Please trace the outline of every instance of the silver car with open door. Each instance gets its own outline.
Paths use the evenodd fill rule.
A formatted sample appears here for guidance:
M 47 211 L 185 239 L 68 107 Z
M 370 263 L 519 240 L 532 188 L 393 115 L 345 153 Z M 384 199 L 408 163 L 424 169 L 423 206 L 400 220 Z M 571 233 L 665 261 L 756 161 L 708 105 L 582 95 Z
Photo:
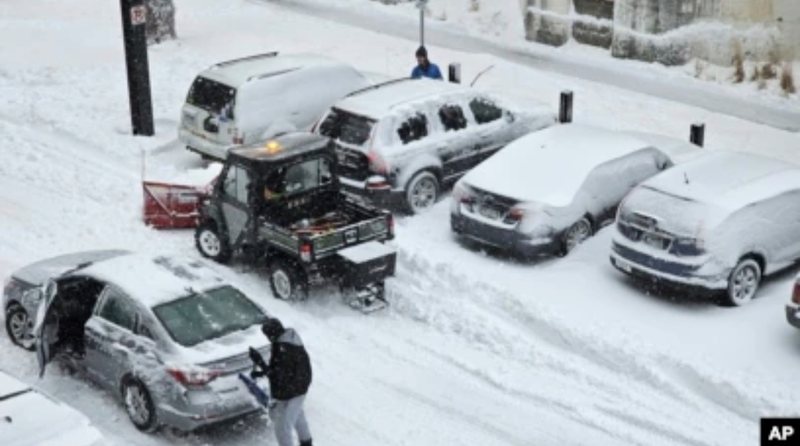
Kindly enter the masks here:
M 164 256 L 149 256 L 120 252 L 116 252 L 65 268 L 64 257 L 37 263 L 35 268 L 28 267 L 28 276 L 34 271 L 45 283 L 37 289 L 36 308 L 27 308 L 28 314 L 36 314 L 33 334 L 42 376 L 50 360 L 57 359 L 120 398 L 133 424 L 142 431 L 151 431 L 163 424 L 187 431 L 254 412 L 258 407 L 249 393 L 239 382 L 237 374 L 250 368 L 248 346 L 267 354 L 266 341 L 258 328 L 266 316 L 266 312 L 200 261 Z M 72 258 L 79 259 L 87 256 L 83 253 Z

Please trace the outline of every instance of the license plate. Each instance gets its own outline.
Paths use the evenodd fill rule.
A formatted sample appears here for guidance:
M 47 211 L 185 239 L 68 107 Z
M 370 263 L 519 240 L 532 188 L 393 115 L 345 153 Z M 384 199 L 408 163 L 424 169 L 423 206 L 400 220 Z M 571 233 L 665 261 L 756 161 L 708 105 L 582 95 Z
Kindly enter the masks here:
M 491 208 L 487 208 L 483 207 L 485 208 L 481 208 L 480 213 L 484 216 L 491 219 L 497 219 L 500 217 L 500 213 L 497 209 Z
M 627 273 L 631 273 L 632 272 L 632 268 L 630 264 L 624 261 L 619 259 L 615 259 L 615 263 L 618 268 Z

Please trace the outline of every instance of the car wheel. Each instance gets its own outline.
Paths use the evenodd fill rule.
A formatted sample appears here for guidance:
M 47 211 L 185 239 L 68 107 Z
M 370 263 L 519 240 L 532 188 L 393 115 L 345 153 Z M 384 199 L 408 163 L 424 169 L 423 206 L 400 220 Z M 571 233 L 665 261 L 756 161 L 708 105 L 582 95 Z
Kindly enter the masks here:
M 274 296 L 281 300 L 289 301 L 302 300 L 307 296 L 307 282 L 302 272 L 288 261 L 278 260 L 271 264 L 269 273 L 270 285 Z
M 410 213 L 415 214 L 425 211 L 433 206 L 438 199 L 440 186 L 437 177 L 432 173 L 428 171 L 422 171 L 414 175 L 407 185 L 406 190 L 406 205 Z
M 138 380 L 133 378 L 129 378 L 122 384 L 122 394 L 124 406 L 129 418 L 136 428 L 144 432 L 151 432 L 155 431 L 158 425 L 155 406 L 149 392 L 144 384 Z
M 562 237 L 562 247 L 561 254 L 566 255 L 574 249 L 578 245 L 582 243 L 590 237 L 592 236 L 593 232 L 591 223 L 586 217 L 582 218 L 567 229 Z
M 230 259 L 232 254 L 227 239 L 220 234 L 216 225 L 212 222 L 204 222 L 196 228 L 195 235 L 196 247 L 201 254 L 205 257 L 213 260 L 219 263 L 227 263 Z
M 732 272 L 729 277 L 725 303 L 731 306 L 741 306 L 750 302 L 754 297 L 759 287 L 762 276 L 761 267 L 757 261 L 751 258 L 741 259 Z
M 20 305 L 15 303 L 10 305 L 6 312 L 5 319 L 6 331 L 13 344 L 30 351 L 34 350 L 35 346 L 35 338 L 33 334 L 33 321 L 24 308 Z

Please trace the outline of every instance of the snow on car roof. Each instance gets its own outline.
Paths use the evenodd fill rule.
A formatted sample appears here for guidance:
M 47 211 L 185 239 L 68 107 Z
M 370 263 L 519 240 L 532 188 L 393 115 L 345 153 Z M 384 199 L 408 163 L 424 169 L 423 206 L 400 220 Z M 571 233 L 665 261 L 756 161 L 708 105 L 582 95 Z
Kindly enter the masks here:
M 465 87 L 458 84 L 436 80 L 426 79 L 403 79 L 364 89 L 354 93 L 337 103 L 335 107 L 357 114 L 379 119 L 387 114 L 396 106 L 413 102 L 427 98 L 460 92 L 469 91 L 469 87 Z
M 225 284 L 225 280 L 202 261 L 193 259 L 161 255 L 129 254 L 93 264 L 80 272 L 110 284 L 115 285 L 132 298 L 149 307 L 185 296 L 194 291 L 206 290 Z
M 257 55 L 220 63 L 212 66 L 201 72 L 200 76 L 237 88 L 252 78 L 281 74 L 291 70 L 313 67 L 327 66 L 331 67 L 336 66 L 349 67 L 348 65 L 328 57 L 310 54 L 292 54 L 288 55 Z
M 69 270 L 83 264 L 101 261 L 111 258 L 129 253 L 128 251 L 122 250 L 95 250 L 93 251 L 75 252 L 41 260 L 26 266 L 14 272 L 13 277 L 32 285 L 41 285 L 48 280 L 59 276 Z
M 627 133 L 577 124 L 555 126 L 529 134 L 516 140 L 469 172 L 463 179 L 467 185 L 506 197 L 526 202 L 537 202 L 557 206 L 564 206 L 570 203 L 589 173 L 600 164 L 644 148 L 651 147 L 649 143 Z
M 793 190 L 800 189 L 800 167 L 790 163 L 754 154 L 729 151 L 712 151 L 690 162 L 677 166 L 646 181 L 642 185 L 695 201 L 716 205 L 728 210 L 734 210 L 749 204 Z

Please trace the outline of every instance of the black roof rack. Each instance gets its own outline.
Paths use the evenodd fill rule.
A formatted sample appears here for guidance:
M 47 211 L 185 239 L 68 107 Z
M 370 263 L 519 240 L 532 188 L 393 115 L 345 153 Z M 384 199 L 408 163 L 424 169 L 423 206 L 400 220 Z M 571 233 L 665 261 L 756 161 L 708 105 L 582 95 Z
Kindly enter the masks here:
M 382 87 L 387 86 L 406 81 L 411 81 L 416 79 L 409 78 L 405 77 L 403 78 L 399 78 L 375 84 L 349 93 L 346 97 L 354 96 L 368 91 L 375 90 Z
M 279 53 L 276 51 L 271 52 L 242 57 L 241 58 L 233 59 L 226 61 L 220 62 L 211 66 L 211 68 L 217 68 L 222 67 L 243 61 L 254 60 L 262 58 L 276 57 Z

